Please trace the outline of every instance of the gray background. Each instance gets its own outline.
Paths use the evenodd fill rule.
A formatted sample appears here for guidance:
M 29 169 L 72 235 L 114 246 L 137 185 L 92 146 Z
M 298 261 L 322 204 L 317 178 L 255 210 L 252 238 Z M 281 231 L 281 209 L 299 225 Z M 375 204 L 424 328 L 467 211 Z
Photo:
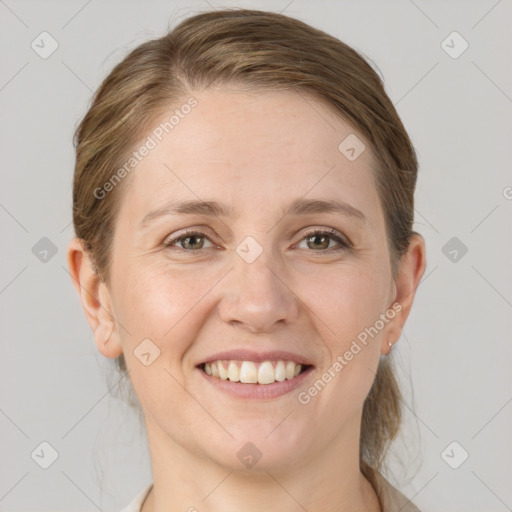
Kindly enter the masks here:
M 402 438 L 392 446 L 390 479 L 424 511 L 512 511 L 512 447 L 511 324 L 512 314 L 510 218 L 512 206 L 511 143 L 512 105 L 510 0 L 452 1 L 284 1 L 208 3 L 215 8 L 237 6 L 279 11 L 303 20 L 342 39 L 374 61 L 385 78 L 386 87 L 418 151 L 420 161 L 415 228 L 426 238 L 428 265 L 412 313 L 394 353 L 404 388 L 406 417 Z M 71 186 L 74 156 L 71 138 L 75 126 L 87 108 L 92 91 L 127 51 L 150 37 L 163 35 L 171 17 L 173 26 L 189 15 L 211 9 L 207 2 L 77 1 L 42 1 L 0 0 L 0 33 L 2 52 L 0 83 L 1 129 L 1 181 L 0 212 L 2 252 L 0 279 L 1 323 L 1 387 L 0 422 L 2 461 L 0 477 L 0 508 L 4 511 L 117 511 L 152 479 L 142 423 L 119 397 L 111 362 L 98 353 L 66 268 L 65 248 L 73 233 L 71 222 Z M 46 30 L 60 45 L 52 55 L 44 60 L 30 46 Z M 441 43 L 456 30 L 470 46 L 457 58 L 451 57 Z M 30 456 L 45 441 L 57 451 L 59 457 L 47 470 L 40 467 L 43 457 Z M 461 50 L 461 40 L 447 39 L 452 52 Z M 44 253 L 49 241 L 55 246 L 56 254 Z M 470 455 L 461 465 L 463 449 Z

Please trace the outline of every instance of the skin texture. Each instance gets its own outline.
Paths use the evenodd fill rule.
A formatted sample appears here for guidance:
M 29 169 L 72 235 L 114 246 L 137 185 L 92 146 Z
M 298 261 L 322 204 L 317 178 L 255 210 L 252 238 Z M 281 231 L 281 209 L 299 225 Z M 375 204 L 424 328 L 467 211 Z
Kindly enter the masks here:
M 354 161 L 349 161 L 337 147 L 354 130 L 323 104 L 297 92 L 246 92 L 226 87 L 193 94 L 199 103 L 126 178 L 113 244 L 110 288 L 98 279 L 78 239 L 72 240 L 68 248 L 68 264 L 85 313 L 100 352 L 110 358 L 125 354 L 129 375 L 144 411 L 152 463 L 154 487 L 144 505 L 144 511 L 185 510 L 195 506 L 199 511 L 272 510 L 380 511 L 375 491 L 359 471 L 359 434 L 363 403 L 373 381 L 380 357 L 389 353 L 388 341 L 397 342 L 425 267 L 425 248 L 422 236 L 413 237 L 408 253 L 402 258 L 398 278 L 393 281 L 383 213 L 372 173 L 372 155 L 369 147 Z M 217 351 L 246 347 L 256 351 L 287 350 L 307 357 L 315 367 L 300 388 L 282 396 L 265 400 L 240 399 L 215 389 L 196 366 Z M 355 337 L 396 303 L 402 310 L 305 406 L 297 400 L 298 393 L 308 389 L 350 346 Z M 141 231 L 138 224 L 147 213 L 174 200 L 199 200 L 224 202 L 237 212 L 231 217 L 185 215 L 160 217 Z M 284 217 L 285 208 L 296 198 L 342 200 L 363 212 L 366 221 L 330 212 Z M 332 228 L 351 241 L 353 248 L 345 249 L 332 237 L 317 247 L 308 235 L 315 228 Z M 160 350 L 160 355 L 147 367 L 133 354 L 137 346 L 148 337 Z M 235 250 L 247 236 L 253 237 L 264 251 L 249 265 Z M 262 458 L 249 470 L 236 454 L 249 441 L 262 453 Z M 178 241 L 166 248 L 164 242 L 192 227 L 204 232 L 205 238 Z

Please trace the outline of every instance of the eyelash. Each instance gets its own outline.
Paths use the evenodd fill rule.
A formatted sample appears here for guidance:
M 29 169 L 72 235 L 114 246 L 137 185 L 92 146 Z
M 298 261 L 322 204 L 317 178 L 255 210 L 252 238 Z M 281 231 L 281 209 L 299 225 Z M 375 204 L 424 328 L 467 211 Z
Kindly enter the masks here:
M 305 239 L 317 236 L 323 236 L 327 235 L 332 239 L 339 243 L 341 247 L 337 249 L 332 249 L 332 248 L 316 251 L 311 250 L 310 252 L 329 253 L 336 252 L 344 250 L 348 250 L 352 248 L 352 245 L 349 241 L 342 238 L 338 235 L 338 232 L 333 229 L 318 229 L 318 228 L 306 233 L 305 233 L 299 243 Z M 173 244 L 186 238 L 195 236 L 208 238 L 207 234 L 203 232 L 191 229 L 184 232 L 177 237 L 164 242 L 164 247 L 171 248 Z M 199 252 L 204 249 L 193 250 L 189 250 L 181 248 L 175 248 L 176 251 L 191 253 Z

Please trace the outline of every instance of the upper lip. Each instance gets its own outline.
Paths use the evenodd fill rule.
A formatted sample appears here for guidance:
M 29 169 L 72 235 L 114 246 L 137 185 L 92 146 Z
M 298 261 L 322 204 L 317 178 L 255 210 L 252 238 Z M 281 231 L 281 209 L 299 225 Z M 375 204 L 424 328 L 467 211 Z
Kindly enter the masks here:
M 286 361 L 291 361 L 305 365 L 311 365 L 312 363 L 302 355 L 292 352 L 280 350 L 258 352 L 246 349 L 234 349 L 227 351 L 219 352 L 209 356 L 200 363 L 199 364 L 207 363 L 219 360 L 233 360 L 258 362 L 269 361 L 277 361 L 281 360 Z

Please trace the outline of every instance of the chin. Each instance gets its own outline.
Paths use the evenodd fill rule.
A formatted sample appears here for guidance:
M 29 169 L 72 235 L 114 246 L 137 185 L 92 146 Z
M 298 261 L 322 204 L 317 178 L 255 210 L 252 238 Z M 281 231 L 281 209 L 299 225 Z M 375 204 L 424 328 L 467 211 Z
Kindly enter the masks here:
M 272 420 L 259 420 L 252 424 L 229 429 L 234 438 L 230 438 L 227 434 L 212 441 L 211 445 L 204 447 L 210 458 L 220 465 L 231 471 L 254 473 L 260 471 L 270 471 L 288 467 L 307 457 L 308 445 L 312 450 L 311 430 L 306 428 L 302 429 L 294 428 L 290 418 L 285 419 L 281 425 L 278 424 L 287 416 L 285 415 L 277 421 L 275 415 Z M 216 447 L 213 451 L 212 446 Z

